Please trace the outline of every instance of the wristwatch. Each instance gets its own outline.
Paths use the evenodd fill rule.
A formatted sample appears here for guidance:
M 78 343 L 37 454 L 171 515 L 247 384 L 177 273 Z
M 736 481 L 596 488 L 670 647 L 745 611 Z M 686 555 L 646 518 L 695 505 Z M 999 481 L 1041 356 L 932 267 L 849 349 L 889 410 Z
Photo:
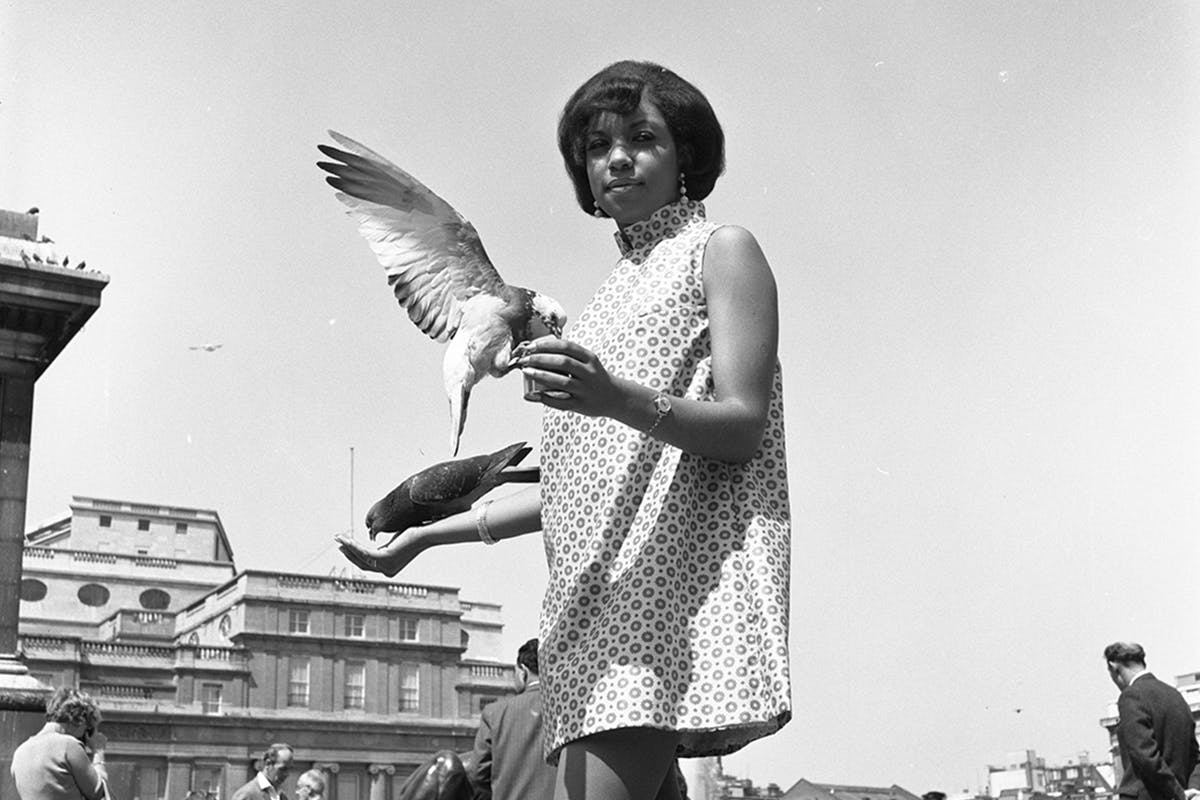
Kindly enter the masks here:
M 669 396 L 659 391 L 653 398 L 652 401 L 656 414 L 655 420 L 649 428 L 643 432 L 647 435 L 651 434 L 660 424 L 672 410 L 672 404 Z

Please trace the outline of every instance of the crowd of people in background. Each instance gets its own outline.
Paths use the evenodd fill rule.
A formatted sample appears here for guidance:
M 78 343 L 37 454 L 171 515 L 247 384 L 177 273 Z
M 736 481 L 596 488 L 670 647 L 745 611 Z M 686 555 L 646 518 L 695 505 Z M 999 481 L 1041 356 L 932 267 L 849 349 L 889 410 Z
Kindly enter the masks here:
M 514 672 L 515 694 L 484 706 L 472 751 L 459 756 L 438 754 L 416 769 L 400 793 L 403 800 L 553 800 L 556 771 L 543 757 L 542 706 L 537 639 L 531 639 L 519 647 Z M 1117 793 L 1124 800 L 1194 800 L 1200 796 L 1200 752 L 1192 710 L 1176 689 L 1159 680 L 1147 669 L 1144 649 L 1136 643 L 1115 642 L 1103 650 L 1109 676 L 1119 689 L 1117 738 L 1123 770 Z M 105 754 L 106 736 L 97 729 L 103 719 L 99 707 L 87 694 L 73 688 L 58 688 L 47 701 L 45 726 L 14 750 L 11 772 L 21 800 L 123 800 L 108 797 Z M 230 800 L 289 800 L 282 788 L 294 770 L 295 750 L 286 743 L 273 743 L 264 750 L 256 776 L 235 791 Z M 310 768 L 296 779 L 295 800 L 322 800 L 326 791 L 325 774 Z M 448 770 L 435 785 L 462 787 L 458 797 L 424 797 L 418 779 L 433 770 Z M 681 798 L 687 798 L 687 786 L 676 760 L 674 770 Z M 183 800 L 213 800 L 207 792 L 190 791 Z M 946 800 L 943 792 L 926 792 L 921 800 Z

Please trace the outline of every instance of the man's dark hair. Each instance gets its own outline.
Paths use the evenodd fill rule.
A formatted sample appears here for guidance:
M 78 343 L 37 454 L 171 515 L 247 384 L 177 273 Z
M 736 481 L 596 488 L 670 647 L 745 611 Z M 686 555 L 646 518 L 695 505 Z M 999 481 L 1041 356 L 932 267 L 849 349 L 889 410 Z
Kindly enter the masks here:
M 538 638 L 533 638 L 522 644 L 518 651 L 517 660 L 517 664 L 526 668 L 534 675 L 539 675 L 538 654 Z
M 661 112 L 676 146 L 681 170 L 685 174 L 688 198 L 701 201 L 710 194 L 718 177 L 724 170 L 724 134 L 707 98 L 692 84 L 668 69 L 652 62 L 622 61 L 607 66 L 580 86 L 568 101 L 560 117 L 558 132 L 558 143 L 565 167 L 574 185 L 577 202 L 586 213 L 591 214 L 595 208 L 586 169 L 585 142 L 589 127 L 597 114 L 608 111 L 626 116 L 637 109 L 644 94 Z
M 1136 664 L 1145 667 L 1145 652 L 1141 645 L 1133 642 L 1116 642 L 1105 647 L 1104 654 L 1106 661 L 1126 665 Z

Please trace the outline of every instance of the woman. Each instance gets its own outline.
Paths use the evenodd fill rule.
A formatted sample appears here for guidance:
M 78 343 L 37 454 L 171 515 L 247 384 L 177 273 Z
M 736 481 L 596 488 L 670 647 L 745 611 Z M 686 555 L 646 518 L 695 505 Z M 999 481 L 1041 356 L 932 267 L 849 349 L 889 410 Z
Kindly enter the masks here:
M 107 737 L 96 730 L 101 720 L 100 711 L 88 695 L 71 688 L 59 688 L 47 700 L 45 725 L 40 731 L 17 747 L 12 758 L 12 774 L 20 800 L 98 800 L 105 797 L 107 777 L 104 753 Z
M 545 406 L 539 487 L 401 534 L 377 552 L 342 536 L 342 550 L 356 565 L 393 575 L 427 547 L 479 538 L 488 543 L 542 529 L 550 572 L 541 626 L 545 737 L 549 760 L 558 762 L 558 799 L 679 797 L 673 758 L 728 753 L 781 727 L 790 717 L 787 641 L 789 525 L 780 374 L 777 358 L 778 315 L 774 276 L 751 233 L 707 221 L 702 203 L 724 167 L 724 135 L 706 99 L 694 86 L 656 64 L 619 61 L 592 77 L 569 99 L 559 123 L 559 148 L 582 210 L 616 221 L 621 259 L 564 339 L 543 338 L 517 349 L 521 368 L 542 390 L 529 395 Z

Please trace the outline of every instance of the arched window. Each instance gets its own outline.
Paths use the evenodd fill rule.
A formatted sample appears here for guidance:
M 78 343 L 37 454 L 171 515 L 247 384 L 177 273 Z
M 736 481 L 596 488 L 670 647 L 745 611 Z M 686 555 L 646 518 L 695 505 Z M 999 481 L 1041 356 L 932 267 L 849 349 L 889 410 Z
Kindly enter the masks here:
M 47 591 L 47 587 L 45 583 L 36 579 L 22 579 L 20 586 L 20 600 L 27 602 L 38 602 L 45 598 Z
M 80 587 L 77 594 L 79 601 L 85 605 L 93 607 L 99 607 L 105 605 L 109 601 L 110 593 L 108 589 L 100 584 L 90 583 Z
M 149 589 L 141 593 L 139 600 L 142 607 L 149 610 L 165 610 L 170 604 L 170 595 L 165 591 L 158 589 Z

